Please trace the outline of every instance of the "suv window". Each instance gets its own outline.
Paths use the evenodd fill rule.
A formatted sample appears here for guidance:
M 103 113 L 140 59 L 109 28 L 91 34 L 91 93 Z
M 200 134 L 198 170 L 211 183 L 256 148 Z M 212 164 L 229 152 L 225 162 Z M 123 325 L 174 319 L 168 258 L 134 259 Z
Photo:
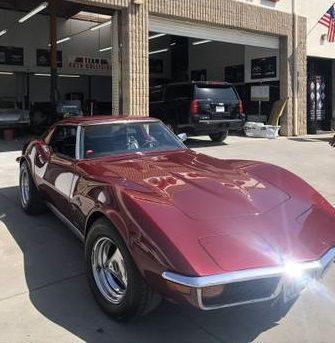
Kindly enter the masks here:
M 76 143 L 77 126 L 57 126 L 52 136 L 49 144 L 55 154 L 58 154 L 75 159 Z
M 195 89 L 195 98 L 198 99 L 210 99 L 210 100 L 223 102 L 230 101 L 238 101 L 238 99 L 235 91 L 233 87 L 231 86 L 221 86 L 223 85 L 215 86 L 216 85 L 211 86 L 205 85 L 207 86 L 196 86 Z
M 190 99 L 192 96 L 192 85 L 184 84 L 186 85 L 178 85 L 168 86 L 166 90 L 166 100 L 169 101 L 183 98 L 186 99 Z

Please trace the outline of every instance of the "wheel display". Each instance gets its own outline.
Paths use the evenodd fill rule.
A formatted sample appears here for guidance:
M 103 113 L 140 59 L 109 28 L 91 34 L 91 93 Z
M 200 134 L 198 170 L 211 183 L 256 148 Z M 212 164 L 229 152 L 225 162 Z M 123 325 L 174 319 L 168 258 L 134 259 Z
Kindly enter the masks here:
M 24 210 L 27 214 L 37 214 L 42 212 L 45 208 L 43 201 L 35 185 L 31 176 L 29 168 L 27 162 L 22 162 L 20 169 L 20 199 L 21 205 Z
M 160 303 L 160 297 L 153 292 L 145 282 L 138 270 L 122 238 L 111 224 L 106 219 L 98 219 L 91 227 L 86 239 L 85 250 L 86 268 L 90 286 L 97 301 L 106 313 L 118 320 L 128 320 L 146 314 L 155 308 Z
M 222 132 L 211 134 L 209 134 L 209 136 L 213 142 L 221 142 L 225 141 L 228 136 L 228 131 L 224 131 Z

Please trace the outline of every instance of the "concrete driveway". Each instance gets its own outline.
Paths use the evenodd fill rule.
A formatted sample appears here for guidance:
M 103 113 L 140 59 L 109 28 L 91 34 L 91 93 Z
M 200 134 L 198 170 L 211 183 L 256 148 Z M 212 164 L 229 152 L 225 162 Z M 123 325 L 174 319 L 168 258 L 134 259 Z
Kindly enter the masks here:
M 128 324 L 115 323 L 100 311 L 89 291 L 84 272 L 83 251 L 81 244 L 63 224 L 50 214 L 30 218 L 19 209 L 18 194 L 18 167 L 14 160 L 19 154 L 19 141 L 8 144 L 0 142 L 0 343 L 23 342 L 119 342 L 147 343 L 152 342 L 250 342 L 335 342 L 335 265 L 324 280 L 312 289 L 306 291 L 294 304 L 286 305 L 279 303 L 271 306 L 267 303 L 205 313 L 167 303 L 163 303 L 159 309 L 139 321 Z M 335 205 L 335 149 L 331 149 L 327 143 L 330 135 L 292 139 L 282 138 L 277 140 L 255 139 L 240 137 L 230 137 L 225 144 L 214 145 L 205 138 L 189 140 L 188 145 L 196 150 L 220 158 L 237 158 L 263 160 L 285 167 L 301 176 L 310 183 Z

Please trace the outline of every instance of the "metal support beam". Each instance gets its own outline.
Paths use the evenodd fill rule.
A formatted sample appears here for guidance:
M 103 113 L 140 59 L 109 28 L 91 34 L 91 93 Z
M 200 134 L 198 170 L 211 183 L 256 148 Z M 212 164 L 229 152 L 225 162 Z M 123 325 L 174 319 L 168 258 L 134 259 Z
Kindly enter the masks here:
M 56 121 L 56 109 L 58 98 L 58 86 L 57 63 L 57 4 L 56 0 L 49 0 L 50 20 L 50 45 L 51 43 L 50 51 L 50 55 L 51 67 L 50 72 L 51 76 L 50 81 L 50 101 L 52 109 L 52 113 L 51 116 L 50 121 Z

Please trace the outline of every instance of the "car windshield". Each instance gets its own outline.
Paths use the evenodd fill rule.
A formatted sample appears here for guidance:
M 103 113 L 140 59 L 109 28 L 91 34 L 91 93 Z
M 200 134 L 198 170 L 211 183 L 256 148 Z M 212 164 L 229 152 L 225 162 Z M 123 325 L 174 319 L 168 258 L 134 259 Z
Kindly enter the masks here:
M 231 86 L 208 86 L 200 87 L 202 86 L 198 86 L 196 87 L 195 88 L 195 98 L 198 99 L 208 99 L 221 102 L 231 101 L 235 101 L 238 100 L 236 94 L 234 90 Z
M 168 129 L 161 122 L 146 122 L 132 122 L 105 124 L 100 124 L 89 126 L 83 128 L 83 152 L 84 158 L 89 158 L 109 155 L 114 156 L 122 154 L 166 151 L 186 149 L 184 144 Z

